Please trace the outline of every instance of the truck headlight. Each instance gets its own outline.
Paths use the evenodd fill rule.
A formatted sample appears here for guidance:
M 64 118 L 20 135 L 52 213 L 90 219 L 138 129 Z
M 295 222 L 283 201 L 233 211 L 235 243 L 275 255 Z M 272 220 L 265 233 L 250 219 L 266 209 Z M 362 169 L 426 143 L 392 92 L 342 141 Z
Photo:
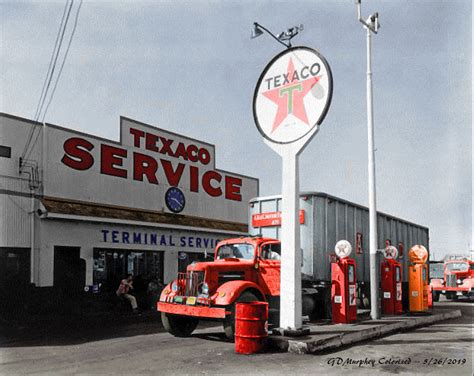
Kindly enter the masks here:
M 178 286 L 177 281 L 173 281 L 172 285 L 171 286 L 173 292 L 177 292 L 178 290 Z
M 461 279 L 457 279 L 456 283 L 457 281 L 457 284 L 462 284 L 462 280 Z

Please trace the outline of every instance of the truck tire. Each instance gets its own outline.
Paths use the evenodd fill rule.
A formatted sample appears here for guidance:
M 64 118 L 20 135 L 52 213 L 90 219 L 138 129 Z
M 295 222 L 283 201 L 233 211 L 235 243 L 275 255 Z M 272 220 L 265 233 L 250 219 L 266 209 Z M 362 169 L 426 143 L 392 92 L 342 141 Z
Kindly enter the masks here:
M 433 291 L 432 294 L 432 298 L 434 302 L 438 302 L 440 297 L 440 292 L 438 291 Z
M 235 315 L 236 303 L 245 302 L 249 302 L 260 301 L 253 293 L 247 291 L 243 292 L 231 306 L 228 307 L 231 312 L 231 314 L 224 320 L 223 324 L 226 338 L 231 341 L 235 340 L 234 339 L 235 329 Z
M 195 318 L 186 316 L 175 315 L 161 312 L 161 318 L 164 328 L 171 334 L 176 337 L 189 337 L 196 328 L 199 322 L 199 320 Z

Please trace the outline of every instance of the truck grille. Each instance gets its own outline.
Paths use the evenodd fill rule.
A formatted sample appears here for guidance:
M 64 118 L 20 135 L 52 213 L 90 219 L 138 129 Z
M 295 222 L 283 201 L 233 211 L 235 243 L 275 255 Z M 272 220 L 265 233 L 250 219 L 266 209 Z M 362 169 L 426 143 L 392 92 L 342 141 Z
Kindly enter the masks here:
M 204 272 L 200 271 L 191 271 L 186 273 L 178 273 L 178 294 L 185 296 L 193 296 L 198 297 L 198 286 L 204 282 Z
M 452 274 L 446 276 L 446 286 L 449 287 L 456 287 L 456 275 Z

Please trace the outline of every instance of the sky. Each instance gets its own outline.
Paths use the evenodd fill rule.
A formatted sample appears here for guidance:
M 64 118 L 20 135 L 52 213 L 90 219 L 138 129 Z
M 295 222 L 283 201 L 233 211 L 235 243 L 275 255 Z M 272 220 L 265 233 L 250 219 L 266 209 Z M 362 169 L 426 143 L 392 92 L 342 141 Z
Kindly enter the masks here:
M 300 190 L 324 192 L 368 206 L 367 163 L 366 50 L 365 31 L 357 20 L 354 0 L 228 1 L 83 1 L 76 31 L 63 72 L 45 121 L 118 141 L 120 115 L 215 144 L 217 168 L 260 178 L 260 195 L 281 194 L 281 159 L 264 142 L 255 125 L 252 112 L 253 93 L 259 76 L 268 62 L 285 48 L 266 34 L 250 40 L 252 22 L 258 22 L 275 33 L 303 23 L 305 29 L 293 39 L 293 44 L 315 48 L 326 58 L 332 70 L 334 86 L 331 106 L 320 130 L 300 157 Z M 362 16 L 379 12 L 381 28 L 373 38 L 373 75 L 377 197 L 377 210 L 429 227 L 430 231 L 430 250 L 436 260 L 449 253 L 464 253 L 473 248 L 472 151 L 472 0 L 362 0 Z M 30 119 L 34 117 L 65 3 L 61 1 L 0 1 L 0 75 L 0 111 Z

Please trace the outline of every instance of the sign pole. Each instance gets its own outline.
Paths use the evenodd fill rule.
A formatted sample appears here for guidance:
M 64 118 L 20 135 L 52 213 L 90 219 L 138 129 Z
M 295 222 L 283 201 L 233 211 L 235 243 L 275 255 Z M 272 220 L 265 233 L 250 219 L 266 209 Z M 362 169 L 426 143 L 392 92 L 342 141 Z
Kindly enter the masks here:
M 299 168 L 298 163 L 299 155 L 319 130 L 319 126 L 327 113 L 332 97 L 332 75 L 326 60 L 315 50 L 305 47 L 293 47 L 279 54 L 265 68 L 255 89 L 253 107 L 255 122 L 267 145 L 282 157 L 282 204 L 281 227 L 281 263 L 280 286 L 280 327 L 286 335 L 300 335 L 304 333 L 302 326 L 302 286 L 301 275 L 302 255 L 300 241 L 299 202 Z
M 280 327 L 285 328 L 298 329 L 302 327 L 302 305 L 301 282 L 301 256 L 299 212 L 299 155 L 291 148 L 286 148 L 286 152 L 282 156 L 282 210 L 281 243 L 282 255 L 281 253 L 281 289 Z M 282 288 L 284 286 L 293 286 L 293 288 Z

